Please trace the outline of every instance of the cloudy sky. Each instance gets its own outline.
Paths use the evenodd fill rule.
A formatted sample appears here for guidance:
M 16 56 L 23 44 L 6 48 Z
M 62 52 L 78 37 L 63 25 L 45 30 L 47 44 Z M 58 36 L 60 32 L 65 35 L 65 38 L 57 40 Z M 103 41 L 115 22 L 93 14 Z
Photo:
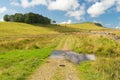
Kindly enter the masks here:
M 57 23 L 67 23 L 65 22 L 71 23 L 88 22 L 88 21 L 93 22 L 97 22 L 101 23 L 105 26 L 110 27 L 114 27 L 112 28 L 119 27 L 120 25 L 120 0 L 0 0 L 0 21 L 4 20 L 2 19 L 5 14 L 23 13 L 31 12 L 38 13 L 57 21 Z

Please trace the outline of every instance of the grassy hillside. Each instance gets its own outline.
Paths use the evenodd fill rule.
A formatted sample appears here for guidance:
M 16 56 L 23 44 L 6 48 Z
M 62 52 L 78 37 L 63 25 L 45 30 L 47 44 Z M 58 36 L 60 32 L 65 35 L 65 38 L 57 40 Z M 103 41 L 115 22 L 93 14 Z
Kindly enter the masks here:
M 65 24 L 67 25 L 63 24 L 63 26 L 71 27 L 69 28 L 75 28 L 88 30 L 100 30 L 105 29 L 105 27 L 94 24 L 96 23 L 88 22 L 84 22 L 86 23 L 73 24 Z
M 36 26 L 28 24 L 23 23 L 19 23 L 7 22 L 1 22 L 0 25 L 0 37 L 11 36 L 16 36 L 27 35 L 31 35 L 44 34 L 51 34 L 58 33 L 48 28 L 46 28 L 43 26 Z
M 96 61 L 92 61 L 84 62 L 76 67 L 80 73 L 80 76 L 79 74 L 81 80 L 119 80 L 120 77 L 118 76 L 120 69 L 117 67 L 119 67 L 120 57 L 120 48 L 119 39 L 113 38 L 109 38 L 112 37 L 110 36 L 115 37 L 115 35 L 119 36 L 120 31 L 118 30 L 107 29 L 105 28 L 92 23 L 71 24 L 65 25 L 49 25 L 33 24 L 17 23 L 5 22 L 1 22 L 0 25 L 0 80 L 27 80 L 26 78 L 30 76 L 33 72 L 36 69 L 45 62 L 45 61 L 53 50 L 72 50 L 78 53 L 93 54 L 97 55 L 97 59 Z M 103 34 L 105 32 L 111 32 L 115 33 L 111 35 L 107 34 Z M 92 33 L 88 31 L 96 31 L 99 33 Z M 101 33 L 98 32 L 102 32 L 102 35 Z M 59 74 L 56 75 L 59 76 Z
M 83 30 L 83 29 L 88 30 L 100 30 L 105 28 L 101 27 L 100 27 L 94 24 L 90 23 L 77 24 L 61 25 L 62 26 L 58 25 L 48 25 L 34 24 L 30 25 L 32 24 L 19 23 L 11 22 L 0 22 L 0 37 L 16 36 L 20 36 L 31 35 L 48 34 L 55 34 L 69 32 L 79 32 Z

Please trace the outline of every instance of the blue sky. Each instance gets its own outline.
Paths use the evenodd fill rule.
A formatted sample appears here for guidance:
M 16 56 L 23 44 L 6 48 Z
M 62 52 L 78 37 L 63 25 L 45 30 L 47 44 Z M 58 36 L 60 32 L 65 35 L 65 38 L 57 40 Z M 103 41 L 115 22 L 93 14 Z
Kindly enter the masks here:
M 6 14 L 23 13 L 31 12 L 38 13 L 57 21 L 57 23 L 72 23 L 89 22 L 98 22 L 103 24 L 104 26 L 109 27 L 115 28 L 116 27 L 120 27 L 120 0 L 0 0 L 0 20 L 2 21 L 3 16 Z

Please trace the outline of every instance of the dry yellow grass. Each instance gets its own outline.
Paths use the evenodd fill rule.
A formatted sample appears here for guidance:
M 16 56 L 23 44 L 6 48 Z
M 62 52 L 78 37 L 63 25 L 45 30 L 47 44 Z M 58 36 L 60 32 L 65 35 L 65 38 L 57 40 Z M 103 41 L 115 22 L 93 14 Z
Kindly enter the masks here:
M 99 26 L 98 26 L 93 23 L 82 23 L 80 24 L 62 24 L 62 26 L 66 26 L 67 27 L 79 29 L 92 30 L 102 30 L 106 29 L 106 28 Z
M 80 32 L 85 29 L 86 30 L 104 30 L 105 28 L 97 26 L 97 25 L 90 23 L 76 24 L 60 25 L 49 25 L 33 24 L 20 23 L 12 22 L 0 22 L 0 37 L 4 37 L 17 36 L 21 36 L 32 35 L 47 34 L 53 34 L 64 33 L 68 32 L 66 33 L 70 32 L 68 33 L 73 32 Z
M 16 36 L 20 36 L 31 35 L 46 34 L 54 34 L 59 33 L 43 26 L 37 26 L 23 23 L 19 23 L 9 22 L 0 22 L 0 37 Z

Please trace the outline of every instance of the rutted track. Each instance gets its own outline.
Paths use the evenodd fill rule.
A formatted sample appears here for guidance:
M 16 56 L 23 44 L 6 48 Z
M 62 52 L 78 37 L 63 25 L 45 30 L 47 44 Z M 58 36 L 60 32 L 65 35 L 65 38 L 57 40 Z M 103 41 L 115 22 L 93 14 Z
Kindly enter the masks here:
M 63 58 L 48 58 L 46 61 L 46 63 L 39 67 L 28 79 L 31 80 L 80 80 L 78 76 L 79 74 L 77 70 L 76 65 Z M 57 50 L 71 50 L 72 48 L 72 44 L 73 40 L 71 35 L 69 36 L 64 36 L 63 40 L 62 38 L 58 45 L 56 49 Z

